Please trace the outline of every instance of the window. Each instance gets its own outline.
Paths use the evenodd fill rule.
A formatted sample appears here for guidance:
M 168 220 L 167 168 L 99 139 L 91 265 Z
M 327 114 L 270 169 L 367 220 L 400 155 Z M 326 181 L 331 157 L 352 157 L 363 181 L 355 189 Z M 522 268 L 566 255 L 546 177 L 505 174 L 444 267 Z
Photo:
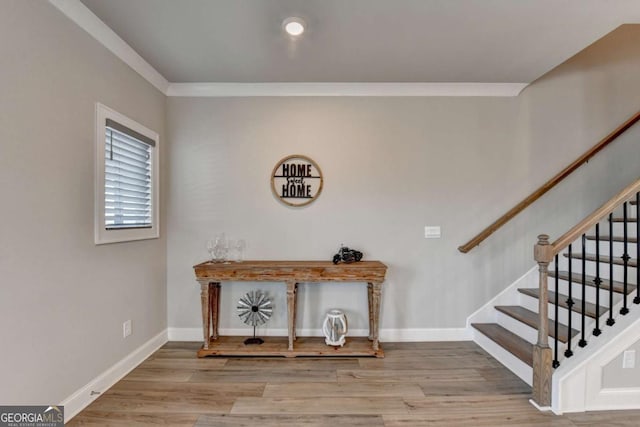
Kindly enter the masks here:
M 95 244 L 101 244 L 155 238 L 159 237 L 158 208 L 158 134 L 99 103 L 96 106 L 96 137 Z

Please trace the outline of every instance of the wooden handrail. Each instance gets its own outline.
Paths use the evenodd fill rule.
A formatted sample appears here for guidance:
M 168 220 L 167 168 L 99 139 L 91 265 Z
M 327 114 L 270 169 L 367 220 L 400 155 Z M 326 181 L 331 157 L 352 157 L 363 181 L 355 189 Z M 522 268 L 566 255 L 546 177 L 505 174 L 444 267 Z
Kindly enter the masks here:
M 640 178 L 621 191 L 595 211 L 551 244 L 552 248 L 551 255 L 554 256 L 564 249 L 573 242 L 588 231 L 592 227 L 603 219 L 624 202 L 634 197 L 636 193 L 640 192 Z
M 640 111 L 622 124 L 612 132 L 573 162 L 545 183 L 539 188 L 507 212 L 469 241 L 458 248 L 460 252 L 466 253 L 478 245 L 511 219 L 546 193 L 572 173 L 579 167 L 612 142 L 629 128 L 640 120 Z

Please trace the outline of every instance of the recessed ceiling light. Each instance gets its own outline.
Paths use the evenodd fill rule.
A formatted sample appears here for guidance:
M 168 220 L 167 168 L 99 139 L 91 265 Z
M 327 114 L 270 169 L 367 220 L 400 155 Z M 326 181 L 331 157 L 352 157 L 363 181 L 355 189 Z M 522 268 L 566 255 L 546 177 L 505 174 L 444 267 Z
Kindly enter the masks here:
M 295 17 L 290 17 L 285 19 L 283 23 L 283 27 L 286 32 L 290 35 L 295 37 L 301 35 L 305 30 L 305 22 L 301 18 Z

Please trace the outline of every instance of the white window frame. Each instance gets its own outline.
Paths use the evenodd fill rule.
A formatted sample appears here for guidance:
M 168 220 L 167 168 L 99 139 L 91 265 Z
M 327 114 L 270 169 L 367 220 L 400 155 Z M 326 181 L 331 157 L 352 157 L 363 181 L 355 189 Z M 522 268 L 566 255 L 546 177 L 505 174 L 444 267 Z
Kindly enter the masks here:
M 100 103 L 96 103 L 95 144 L 95 204 L 94 235 L 95 245 L 159 238 L 159 196 L 159 135 L 155 132 L 110 108 Z M 105 146 L 106 122 L 108 118 L 155 141 L 155 146 L 151 151 L 151 180 L 152 226 L 147 228 L 113 229 L 107 229 L 105 225 Z

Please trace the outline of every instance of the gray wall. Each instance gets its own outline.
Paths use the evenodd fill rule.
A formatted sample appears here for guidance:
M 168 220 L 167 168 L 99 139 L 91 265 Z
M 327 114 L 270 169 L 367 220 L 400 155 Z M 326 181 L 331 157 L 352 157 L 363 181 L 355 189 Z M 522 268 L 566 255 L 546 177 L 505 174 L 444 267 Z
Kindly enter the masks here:
M 456 253 L 456 248 L 468 231 L 460 224 L 473 218 L 467 210 L 483 191 L 494 200 L 501 200 L 501 177 L 515 174 L 523 159 L 502 161 L 515 136 L 517 98 L 271 98 L 210 99 L 169 98 L 168 125 L 171 140 L 168 263 L 170 327 L 196 327 L 200 324 L 198 308 L 199 291 L 190 266 L 206 259 L 205 240 L 221 230 L 248 241 L 247 257 L 257 259 L 330 259 L 341 243 L 363 250 L 367 259 L 379 259 L 390 265 L 382 307 L 382 328 L 462 327 L 462 315 L 477 305 L 473 298 L 458 298 L 464 281 L 473 276 L 474 266 Z M 319 164 L 325 178 L 323 191 L 317 201 L 304 208 L 292 209 L 276 201 L 270 190 L 270 173 L 280 158 L 295 153 L 308 155 Z M 350 328 L 366 328 L 366 293 L 356 287 L 323 285 L 321 290 L 302 288 L 300 297 L 304 302 L 302 328 L 317 328 L 326 308 L 336 305 L 349 310 Z M 253 285 L 242 285 L 227 293 L 222 305 L 222 327 L 242 327 L 232 308 L 239 294 Z M 284 286 L 273 286 L 277 307 L 271 327 L 285 328 Z M 424 225 L 441 225 L 443 238 L 439 240 L 424 240 Z
M 602 374 L 602 384 L 603 388 L 634 388 L 640 386 L 640 367 L 638 364 L 640 361 L 638 357 L 640 354 L 640 340 L 631 345 L 626 350 L 635 350 L 636 354 L 636 364 L 635 368 L 622 368 L 623 364 L 623 354 L 619 355 L 605 366 L 604 366 Z
M 248 240 L 248 258 L 267 259 L 329 259 L 341 242 L 363 250 L 367 259 L 379 259 L 390 265 L 382 306 L 382 329 L 463 327 L 468 315 L 533 266 L 532 247 L 541 231 L 556 238 L 638 175 L 638 150 L 634 148 L 634 130 L 468 255 L 461 254 L 455 249 L 556 173 L 637 110 L 640 103 L 640 31 L 637 26 L 625 26 L 531 85 L 519 98 L 259 98 L 232 99 L 169 98 L 167 116 L 170 147 L 168 266 L 169 327 L 199 328 L 199 296 L 191 266 L 206 259 L 205 241 L 219 231 Z M 320 198 L 306 209 L 293 209 L 280 205 L 271 195 L 268 178 L 272 168 L 281 157 L 295 153 L 309 155 L 317 161 L 325 174 L 325 187 Z M 348 309 L 352 328 L 365 328 L 365 301 L 360 290 L 327 285 L 302 290 L 305 306 L 300 328 L 319 328 L 323 310 L 335 305 Z M 233 310 L 238 295 L 255 285 L 243 284 L 224 294 L 222 328 L 242 327 Z M 272 286 L 278 311 L 269 328 L 284 328 L 284 289 Z M 441 225 L 441 240 L 424 240 L 424 225 Z
M 166 328 L 166 243 L 164 238 L 130 243 L 95 246 L 93 239 L 94 189 L 94 102 L 99 101 L 159 132 L 164 145 L 165 97 L 46 1 L 2 0 L 0 4 L 0 192 L 3 198 L 0 213 L 0 378 L 0 403 L 5 404 L 35 404 L 58 403 Z M 133 335 L 125 340 L 122 336 L 122 321 L 133 320 Z M 165 236 L 166 228 L 162 223 L 161 234 Z
M 533 265 L 531 247 L 539 231 L 558 235 L 639 174 L 633 131 L 469 255 L 460 254 L 455 249 L 638 109 L 640 96 L 640 32 L 636 26 L 625 26 L 531 86 L 518 98 L 325 98 L 169 99 L 165 139 L 165 97 L 46 2 L 6 0 L 0 4 L 0 193 L 4 198 L 0 216 L 0 342 L 5 343 L 0 359 L 0 401 L 5 404 L 59 402 L 168 326 L 176 327 L 199 328 L 199 295 L 190 266 L 206 258 L 205 241 L 218 230 L 249 241 L 248 258 L 329 259 L 341 242 L 364 250 L 368 259 L 381 259 L 390 266 L 383 302 L 382 328 L 461 328 L 468 315 Z M 93 245 L 93 111 L 97 100 L 161 133 L 163 166 L 162 204 L 166 202 L 168 223 L 161 221 L 162 239 L 101 246 Z M 287 209 L 272 198 L 268 177 L 277 159 L 292 153 L 308 154 L 320 164 L 326 177 L 325 188 L 319 200 L 305 209 Z M 326 285 L 319 289 L 302 289 L 306 307 L 300 327 L 319 327 L 322 311 L 331 306 L 347 307 L 354 328 L 365 328 L 362 289 Z M 231 307 L 241 292 L 253 286 L 245 285 L 225 294 L 222 327 L 241 327 Z M 443 226 L 441 240 L 424 240 L 423 225 Z M 121 324 L 132 318 L 134 334 L 126 340 L 121 339 Z M 284 309 L 283 287 L 273 287 L 277 307 Z M 269 327 L 284 328 L 284 316 L 278 315 Z

